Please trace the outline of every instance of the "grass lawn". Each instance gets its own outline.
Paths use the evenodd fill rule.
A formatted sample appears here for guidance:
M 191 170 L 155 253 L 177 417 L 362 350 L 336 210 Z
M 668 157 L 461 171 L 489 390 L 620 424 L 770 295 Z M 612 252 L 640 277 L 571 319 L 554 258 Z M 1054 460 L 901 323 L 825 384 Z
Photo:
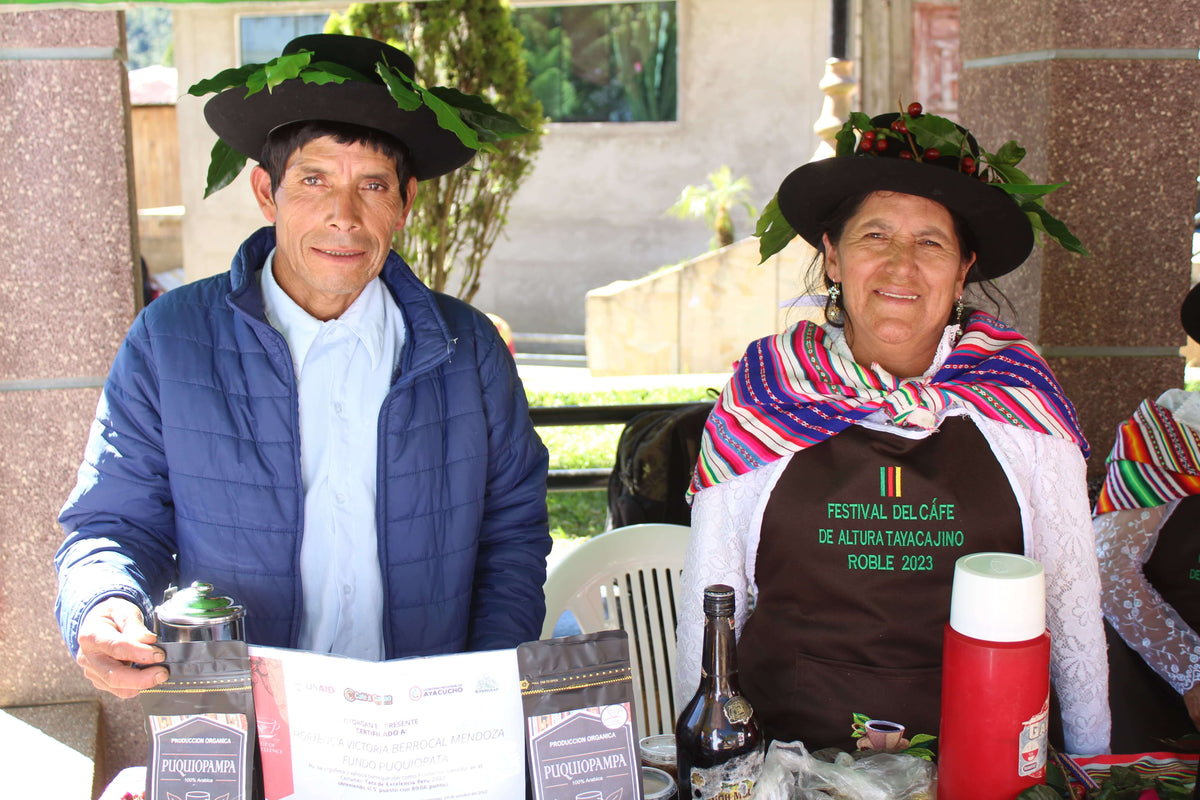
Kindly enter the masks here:
M 713 384 L 711 376 L 698 375 L 693 385 L 685 379 L 668 386 L 651 386 L 636 388 L 579 389 L 572 387 L 553 389 L 541 383 L 535 388 L 526 388 L 530 406 L 609 405 L 685 402 L 708 399 L 707 391 Z M 538 432 L 550 452 L 550 469 L 612 468 L 617 444 L 623 425 L 612 425 L 539 427 Z M 607 515 L 607 492 L 602 491 L 550 492 L 548 499 L 551 534 L 559 538 L 589 537 L 604 531 Z

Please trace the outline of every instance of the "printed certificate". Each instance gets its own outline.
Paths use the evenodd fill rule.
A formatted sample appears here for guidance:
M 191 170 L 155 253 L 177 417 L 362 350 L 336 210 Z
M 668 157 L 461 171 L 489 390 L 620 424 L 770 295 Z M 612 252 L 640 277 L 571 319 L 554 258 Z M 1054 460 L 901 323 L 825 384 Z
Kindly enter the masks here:
M 266 799 L 271 800 L 402 796 L 407 800 L 449 800 L 456 797 L 502 800 L 525 796 L 525 766 L 524 722 L 515 649 L 379 662 L 373 662 L 285 649 L 249 647 Z

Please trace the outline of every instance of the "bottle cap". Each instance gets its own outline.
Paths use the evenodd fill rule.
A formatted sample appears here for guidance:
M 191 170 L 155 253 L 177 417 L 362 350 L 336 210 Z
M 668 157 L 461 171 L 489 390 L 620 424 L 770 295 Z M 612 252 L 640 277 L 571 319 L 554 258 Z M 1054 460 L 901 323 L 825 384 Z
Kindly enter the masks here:
M 1045 630 L 1045 587 L 1043 566 L 1037 561 L 1023 556 L 1007 553 L 985 552 L 962 556 L 956 562 L 952 588 L 950 625 L 958 633 L 979 640 L 997 642 L 1018 642 L 1038 638 Z
M 735 605 L 735 597 L 733 589 L 727 585 L 721 584 L 715 584 L 707 587 L 704 594 L 704 611 L 707 617 L 730 617 L 734 615 Z

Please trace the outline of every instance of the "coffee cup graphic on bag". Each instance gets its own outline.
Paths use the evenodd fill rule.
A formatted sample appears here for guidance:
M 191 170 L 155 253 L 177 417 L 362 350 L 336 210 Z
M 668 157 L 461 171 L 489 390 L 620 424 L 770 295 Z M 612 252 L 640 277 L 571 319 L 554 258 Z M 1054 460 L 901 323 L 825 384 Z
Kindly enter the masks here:
M 883 751 L 895 749 L 900 743 L 905 731 L 905 726 L 887 720 L 868 720 L 864 725 L 866 735 L 871 744 L 872 749 Z

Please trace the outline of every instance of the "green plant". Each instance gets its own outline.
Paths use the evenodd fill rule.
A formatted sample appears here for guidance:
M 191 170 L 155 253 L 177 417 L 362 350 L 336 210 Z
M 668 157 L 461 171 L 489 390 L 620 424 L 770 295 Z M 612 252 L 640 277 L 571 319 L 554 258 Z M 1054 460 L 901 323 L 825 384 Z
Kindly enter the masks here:
M 752 187 L 746 176 L 734 180 L 729 167 L 724 165 L 708 175 L 708 184 L 701 186 L 688 185 L 682 190 L 676 203 L 667 210 L 668 214 L 683 219 L 702 218 L 714 235 L 710 246 L 715 249 L 732 244 L 734 240 L 734 230 L 731 213 L 734 208 L 743 207 L 752 219 L 758 213 L 748 200 Z
M 512 24 L 510 8 L 504 0 L 437 0 L 433 2 L 367 3 L 351 5 L 344 15 L 332 15 L 326 31 L 371 37 L 394 44 L 414 58 L 418 78 L 481 96 L 533 132 L 527 135 L 497 143 L 496 152 L 479 154 L 471 165 L 421 184 L 411 219 L 394 244 L 426 285 L 470 301 L 478 291 L 484 262 L 505 224 L 512 197 L 531 170 L 545 125 L 541 106 L 528 88 L 526 67 L 521 55 L 521 35 Z
M 571 119 L 579 103 L 578 91 L 571 81 L 571 77 L 562 65 L 572 64 L 572 40 L 559 25 L 549 24 L 558 17 L 549 13 L 553 9 L 526 9 L 517 18 L 517 25 L 523 36 L 522 56 L 528 67 L 530 89 L 550 118 L 556 120 Z
M 621 5 L 614 8 L 616 20 L 612 30 L 612 44 L 617 72 L 624 88 L 632 119 L 636 121 L 675 120 L 676 102 L 676 29 L 673 4 L 646 3 Z

